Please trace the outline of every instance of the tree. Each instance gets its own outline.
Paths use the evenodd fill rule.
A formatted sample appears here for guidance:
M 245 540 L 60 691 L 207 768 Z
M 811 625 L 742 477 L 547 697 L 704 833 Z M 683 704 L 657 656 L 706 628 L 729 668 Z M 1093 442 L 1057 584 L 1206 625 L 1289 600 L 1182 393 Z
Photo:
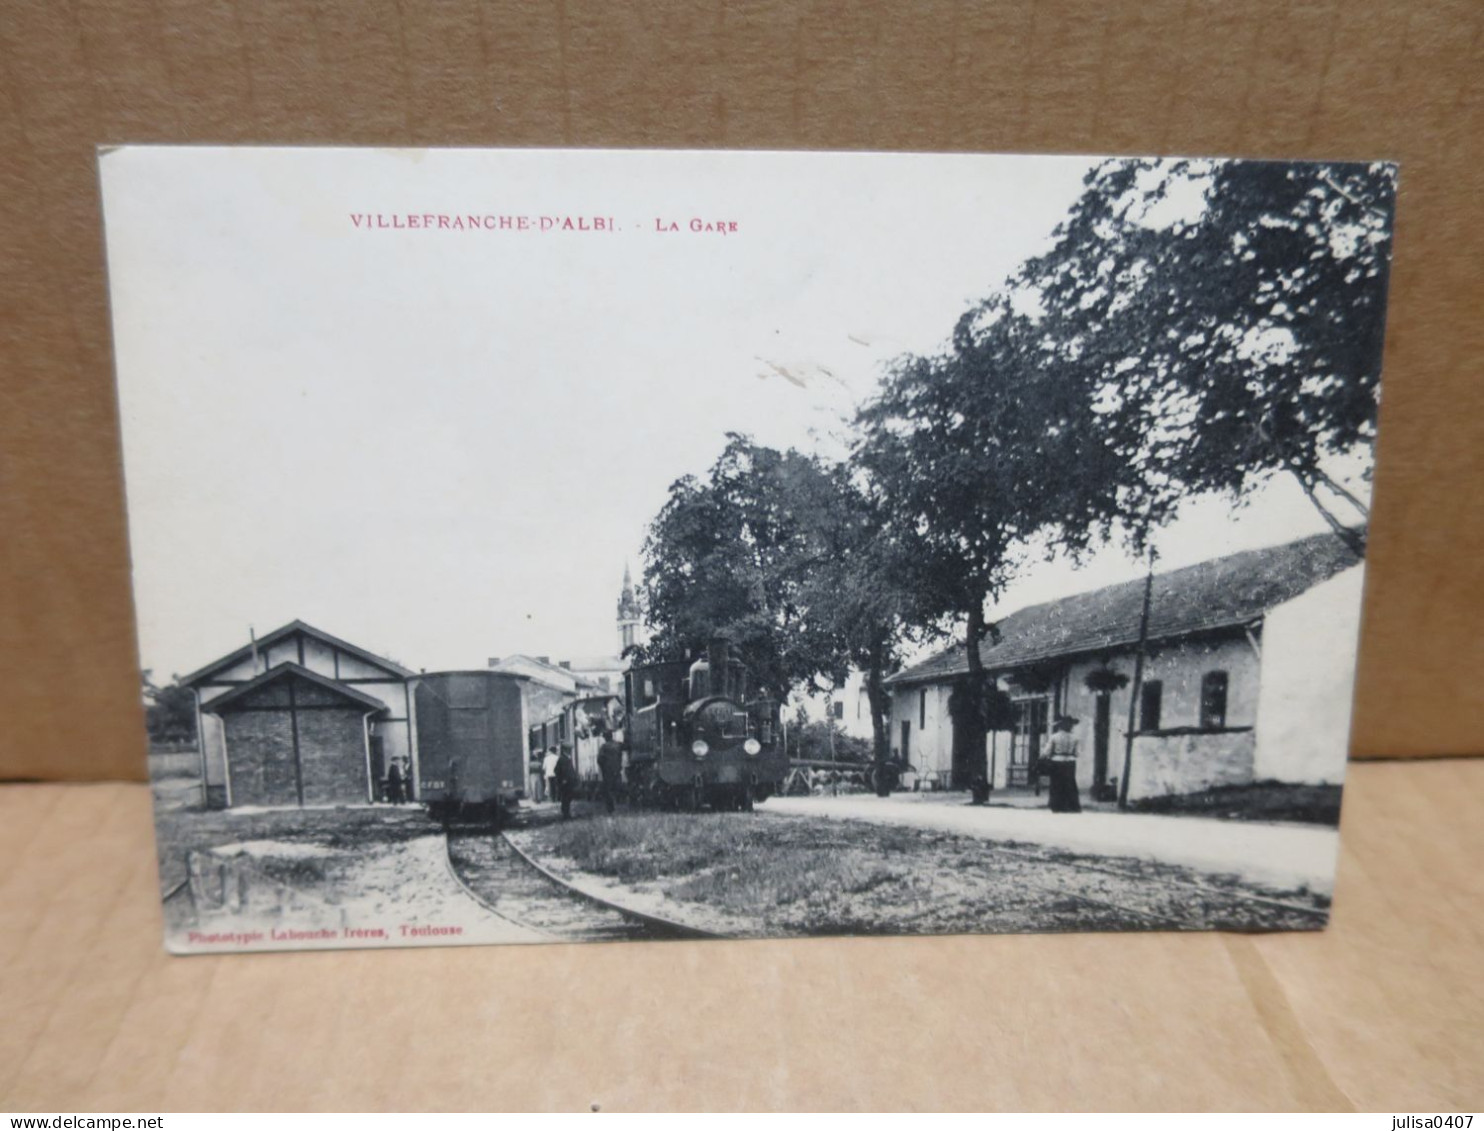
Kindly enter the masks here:
M 142 696 L 144 700 L 147 732 L 151 741 L 160 744 L 173 743 L 178 744 L 196 742 L 196 712 L 194 695 L 189 688 L 181 686 L 176 677 L 165 687 L 155 685 L 150 668 L 142 671 Z
M 835 761 L 844 765 L 859 765 L 872 761 L 872 750 L 868 741 L 837 731 L 829 720 L 812 720 L 801 708 L 790 725 L 788 734 L 789 758 L 795 760 Z
M 865 673 L 877 762 L 888 761 L 890 700 L 883 679 L 899 662 L 907 608 L 899 582 L 896 547 L 880 500 L 872 497 L 852 469 L 793 451 L 779 452 L 734 435 L 705 478 L 686 477 L 673 485 L 666 505 L 652 524 L 645 548 L 644 597 L 652 635 L 643 655 L 651 659 L 680 656 L 721 632 L 737 643 L 760 685 L 781 700 L 801 684 L 811 693 L 838 689 L 852 667 Z
M 884 678 L 901 663 L 901 645 L 907 636 L 912 601 L 905 585 L 905 560 L 882 499 L 873 495 L 862 477 L 846 465 L 825 468 L 826 479 L 816 489 L 795 499 L 796 512 L 811 532 L 815 546 L 802 587 L 802 600 L 811 617 L 835 637 L 851 667 L 863 673 L 872 722 L 872 748 L 878 793 L 888 792 L 888 776 L 884 771 L 890 755 L 890 697 Z
M 796 451 L 781 452 L 754 444 L 743 436 L 729 435 L 725 450 L 703 479 L 689 475 L 673 484 L 667 502 L 651 524 L 644 548 L 643 600 L 651 635 L 641 654 L 646 660 L 673 659 L 702 648 L 713 635 L 725 634 L 739 650 L 760 689 L 781 701 L 800 683 L 822 691 L 816 679 L 822 677 L 832 684 L 843 682 L 849 657 L 829 622 L 813 614 L 807 602 L 810 568 L 821 560 L 821 545 L 809 522 L 827 506 L 814 498 L 834 490 L 832 479 L 819 462 Z
M 1374 442 L 1396 170 L 1386 165 L 1117 160 L 1098 165 L 1048 253 L 1028 263 L 1015 284 L 1037 312 L 1038 329 L 1071 378 L 1091 390 L 1110 444 L 1156 488 L 1242 493 L 1274 473 L 1291 474 L 1334 531 L 1362 555 L 1367 506 L 1332 467 Z
M 957 785 L 987 776 L 985 680 L 980 649 L 994 629 L 985 621 L 985 606 L 1004 592 L 1038 539 L 1077 553 L 1121 518 L 1131 502 L 1125 466 L 1099 426 L 1092 402 L 1079 382 L 1066 379 L 1031 317 L 1019 312 L 1007 294 L 961 318 L 950 349 L 933 357 L 909 356 L 892 366 L 877 396 L 858 413 L 859 440 L 854 452 L 891 524 L 910 607 L 920 624 L 962 623 L 967 670 L 954 698 L 953 765 Z

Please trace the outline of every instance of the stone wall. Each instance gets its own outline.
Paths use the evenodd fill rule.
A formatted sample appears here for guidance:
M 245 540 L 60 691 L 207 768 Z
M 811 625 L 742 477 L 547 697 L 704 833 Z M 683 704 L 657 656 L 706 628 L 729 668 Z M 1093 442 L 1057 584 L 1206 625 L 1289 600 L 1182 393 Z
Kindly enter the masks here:
M 1191 793 L 1217 786 L 1245 784 L 1253 781 L 1255 738 L 1252 729 L 1244 730 L 1172 732 L 1136 735 L 1134 742 L 1128 796 L 1130 800 Z

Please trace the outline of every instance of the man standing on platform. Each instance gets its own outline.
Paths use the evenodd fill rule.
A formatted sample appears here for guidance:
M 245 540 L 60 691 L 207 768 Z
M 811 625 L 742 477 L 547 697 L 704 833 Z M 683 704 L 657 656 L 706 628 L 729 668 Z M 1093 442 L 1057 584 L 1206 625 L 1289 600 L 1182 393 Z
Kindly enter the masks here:
M 622 748 L 614 739 L 611 730 L 605 727 L 603 731 L 603 739 L 597 755 L 597 762 L 601 777 L 601 791 L 607 813 L 612 814 L 615 809 L 615 800 L 621 787 L 622 759 Z
M 577 788 L 578 776 L 570 754 L 570 747 L 564 743 L 560 747 L 555 769 L 556 792 L 561 804 L 561 814 L 564 819 L 570 818 L 572 800 Z

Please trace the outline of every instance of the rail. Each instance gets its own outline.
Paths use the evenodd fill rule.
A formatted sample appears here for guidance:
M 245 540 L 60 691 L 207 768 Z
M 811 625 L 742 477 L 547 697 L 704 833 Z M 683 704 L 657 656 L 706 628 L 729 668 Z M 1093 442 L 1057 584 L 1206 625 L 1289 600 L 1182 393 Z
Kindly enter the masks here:
M 618 902 L 594 894 L 571 884 L 540 864 L 503 832 L 500 836 L 522 861 L 550 882 L 576 897 L 598 905 L 645 924 L 661 932 L 680 938 L 718 938 L 726 936 L 646 912 L 642 912 Z

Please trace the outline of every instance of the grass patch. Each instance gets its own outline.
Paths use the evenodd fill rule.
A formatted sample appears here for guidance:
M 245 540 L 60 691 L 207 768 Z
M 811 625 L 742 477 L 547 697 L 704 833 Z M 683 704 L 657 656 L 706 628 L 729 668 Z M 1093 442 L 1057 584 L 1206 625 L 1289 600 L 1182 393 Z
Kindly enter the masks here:
M 890 888 L 912 889 L 911 876 L 856 851 L 820 859 L 809 859 L 794 855 L 771 859 L 758 855 L 738 858 L 667 887 L 667 894 L 680 899 L 705 903 L 731 913 L 770 912 L 801 905 L 813 912 L 827 913 L 842 897 L 864 895 Z
M 875 830 L 866 845 L 845 826 L 751 818 L 736 814 L 690 814 L 648 813 L 546 826 L 535 833 L 539 854 L 563 857 L 580 870 L 633 886 L 653 883 L 668 897 L 714 907 L 724 912 L 765 915 L 786 912 L 812 920 L 837 918 L 842 901 L 865 897 L 912 901 L 919 885 L 908 858 L 921 835 L 913 831 Z
M 1249 901 L 1247 894 L 1290 895 L 1258 889 L 1233 877 L 1198 876 L 1188 869 L 1142 861 L 1092 857 L 1018 844 L 1001 844 L 938 831 L 791 816 L 630 812 L 614 816 L 540 825 L 520 835 L 524 849 L 564 874 L 573 870 L 692 908 L 702 926 L 714 911 L 713 929 L 742 929 L 768 936 L 825 934 L 950 933 L 983 931 L 1222 928 L 1246 930 L 1291 927 L 1310 929 L 1322 923 L 1328 898 L 1292 892 L 1293 909 Z
M 723 814 L 684 815 L 659 813 L 552 825 L 542 831 L 543 847 L 574 862 L 580 869 L 631 883 L 657 879 L 660 875 L 696 871 L 752 854 L 759 844 L 756 823 Z

